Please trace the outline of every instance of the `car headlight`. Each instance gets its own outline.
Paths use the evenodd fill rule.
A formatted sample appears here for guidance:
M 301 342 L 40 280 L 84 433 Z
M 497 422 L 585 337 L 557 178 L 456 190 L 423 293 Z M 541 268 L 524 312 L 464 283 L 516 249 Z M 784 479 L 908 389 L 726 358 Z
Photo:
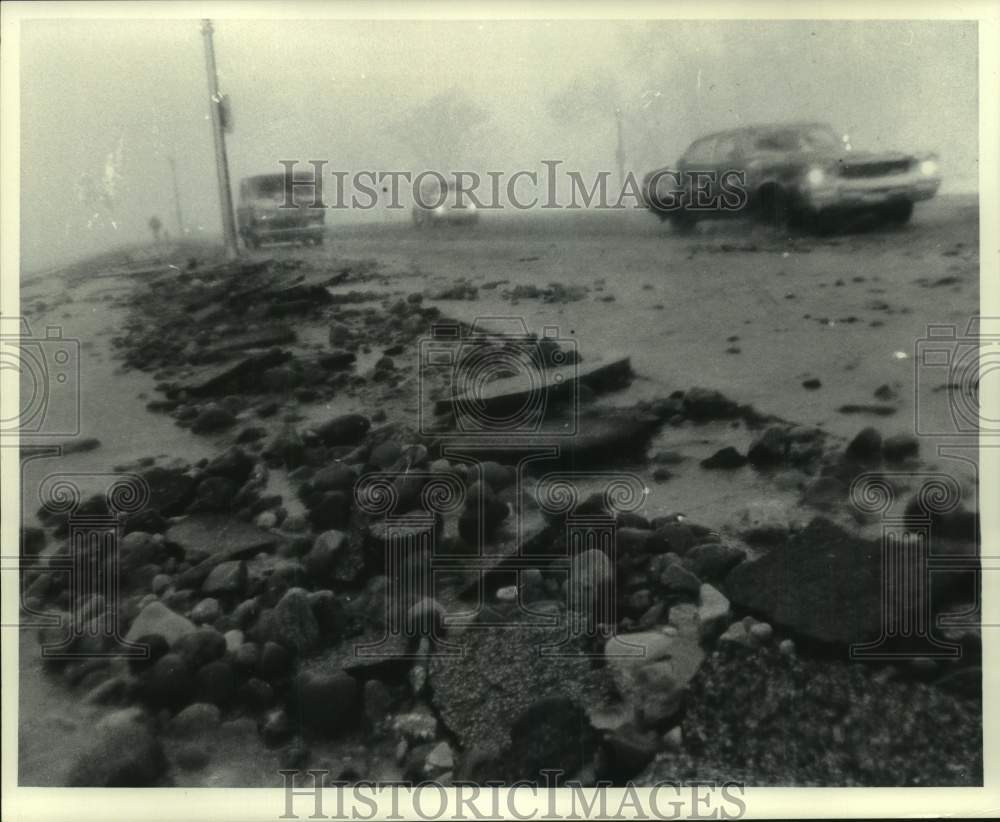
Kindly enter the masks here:
M 438 205 L 434 210 L 435 213 L 439 215 L 443 215 L 445 212 L 445 206 L 443 205 Z
M 807 182 L 811 185 L 818 185 L 823 183 L 826 178 L 826 173 L 822 168 L 814 167 L 809 170 L 806 176 Z
M 919 167 L 922 175 L 927 176 L 932 176 L 938 172 L 938 164 L 935 160 L 927 159 L 921 162 Z

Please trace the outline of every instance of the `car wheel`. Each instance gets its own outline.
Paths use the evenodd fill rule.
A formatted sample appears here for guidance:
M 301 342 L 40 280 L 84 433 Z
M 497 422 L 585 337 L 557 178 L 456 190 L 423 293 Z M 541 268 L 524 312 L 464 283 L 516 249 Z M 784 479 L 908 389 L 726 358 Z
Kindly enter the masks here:
M 760 191 L 757 198 L 758 202 L 757 210 L 759 219 L 779 231 L 787 231 L 790 225 L 791 210 L 788 196 L 784 189 L 775 185 L 766 187 Z
M 898 225 L 906 224 L 912 216 L 914 208 L 913 202 L 909 201 L 894 204 L 887 209 L 887 217 L 890 223 Z
M 674 231 L 683 234 L 690 234 L 695 230 L 697 219 L 694 215 L 687 211 L 682 210 L 669 214 L 669 221 Z

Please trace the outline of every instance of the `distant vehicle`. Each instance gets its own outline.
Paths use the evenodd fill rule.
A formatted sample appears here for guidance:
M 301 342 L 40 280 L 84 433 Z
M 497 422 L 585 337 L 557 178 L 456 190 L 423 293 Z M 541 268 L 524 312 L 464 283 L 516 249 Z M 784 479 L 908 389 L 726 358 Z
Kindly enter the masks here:
M 285 207 L 285 175 L 281 173 L 244 177 L 240 183 L 237 216 L 238 231 L 247 247 L 256 249 L 264 242 L 284 241 L 288 240 L 319 244 L 323 243 L 325 228 L 325 208 L 310 208 L 314 200 L 313 188 L 306 186 L 295 186 L 292 207 Z M 316 200 L 322 200 L 318 191 Z
M 415 226 L 419 228 L 427 226 L 432 227 L 448 225 L 475 225 L 479 219 L 479 211 L 469 195 L 457 191 L 453 182 L 447 181 L 443 187 L 440 180 L 435 177 L 428 177 L 423 181 L 412 209 L 412 217 Z
M 781 228 L 796 226 L 823 230 L 847 218 L 869 213 L 897 225 L 909 221 L 915 202 L 932 198 L 942 183 L 936 154 L 919 156 L 899 153 L 869 153 L 853 151 L 846 135 L 842 137 L 830 126 L 821 122 L 747 127 L 714 133 L 693 141 L 675 167 L 655 170 L 645 176 L 642 191 L 647 208 L 680 230 L 691 230 L 699 219 L 748 215 Z M 700 197 L 691 188 L 699 184 L 698 175 L 691 172 L 709 172 L 708 183 L 702 176 Z M 746 193 L 741 202 L 734 194 L 736 187 Z M 732 171 L 746 174 L 744 183 Z

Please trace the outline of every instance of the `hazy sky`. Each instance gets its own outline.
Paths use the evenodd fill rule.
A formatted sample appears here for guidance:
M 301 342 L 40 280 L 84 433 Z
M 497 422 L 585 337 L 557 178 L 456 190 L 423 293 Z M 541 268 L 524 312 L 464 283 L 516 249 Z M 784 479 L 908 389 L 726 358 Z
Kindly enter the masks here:
M 585 172 L 614 168 L 614 106 L 622 109 L 628 167 L 639 173 L 673 161 L 698 133 L 745 123 L 795 119 L 826 120 L 850 134 L 855 148 L 939 151 L 948 187 L 975 188 L 978 126 L 976 25 L 962 22 L 654 22 L 574 21 L 532 22 L 240 21 L 217 20 L 215 39 L 221 89 L 231 97 L 236 129 L 227 137 L 233 184 L 243 175 L 280 169 L 278 159 L 328 159 L 331 167 L 345 170 L 418 168 L 429 156 L 405 117 L 434 98 L 461 100 L 483 115 L 481 124 L 438 123 L 437 162 L 484 171 L 538 167 L 542 159 L 558 159 Z M 173 235 L 177 233 L 168 156 L 176 158 L 184 222 L 216 233 L 219 223 L 202 39 L 199 20 L 146 21 L 24 21 L 21 36 L 22 260 L 27 269 L 149 236 L 147 221 L 155 213 Z M 327 225 L 348 216 L 334 213 Z

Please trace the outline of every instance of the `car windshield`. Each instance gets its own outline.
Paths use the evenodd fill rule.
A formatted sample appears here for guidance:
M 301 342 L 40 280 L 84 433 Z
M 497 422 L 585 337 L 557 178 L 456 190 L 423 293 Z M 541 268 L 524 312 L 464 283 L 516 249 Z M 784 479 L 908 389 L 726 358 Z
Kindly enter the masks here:
M 250 188 L 252 193 L 256 196 L 265 198 L 281 196 L 284 190 L 284 175 L 279 174 L 265 177 L 252 178 Z
M 250 194 L 253 198 L 260 199 L 284 200 L 285 192 L 285 178 L 283 174 L 251 178 L 249 188 Z M 313 185 L 296 185 L 293 191 L 293 202 L 300 205 L 308 205 L 314 201 L 314 192 Z M 315 193 L 319 193 L 319 187 Z
M 813 126 L 802 128 L 788 128 L 771 131 L 759 136 L 756 141 L 756 147 L 760 150 L 777 151 L 820 150 L 837 148 L 839 143 L 835 133 L 827 127 L 821 126 Z

